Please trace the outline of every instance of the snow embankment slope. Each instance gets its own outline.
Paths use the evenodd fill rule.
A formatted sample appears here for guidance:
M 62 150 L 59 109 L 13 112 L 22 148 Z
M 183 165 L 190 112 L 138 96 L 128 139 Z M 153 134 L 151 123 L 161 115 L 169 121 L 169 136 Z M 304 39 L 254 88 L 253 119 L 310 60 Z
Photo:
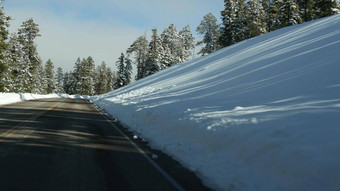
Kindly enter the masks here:
M 66 94 L 53 94 L 43 95 L 27 93 L 1 93 L 0 91 L 0 105 L 4 105 L 18 102 L 23 101 L 38 99 L 49 98 L 71 98 L 73 97 Z
M 139 134 L 150 141 L 153 147 L 161 149 L 195 171 L 207 185 L 215 189 L 226 190 L 340 190 L 340 15 L 339 15 L 283 29 L 230 46 L 207 56 L 177 65 L 125 87 L 106 94 L 90 98 L 96 104 L 110 113 Z

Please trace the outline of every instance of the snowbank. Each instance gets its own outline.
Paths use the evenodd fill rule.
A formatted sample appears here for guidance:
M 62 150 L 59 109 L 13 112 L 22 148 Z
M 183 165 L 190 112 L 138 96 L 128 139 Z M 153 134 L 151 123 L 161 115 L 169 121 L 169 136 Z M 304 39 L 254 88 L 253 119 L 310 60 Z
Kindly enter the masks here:
M 0 93 L 0 105 L 2 105 L 19 102 L 22 101 L 37 99 L 50 98 L 59 98 L 57 97 L 66 98 L 74 98 L 74 96 L 72 96 L 65 94 L 55 94 L 42 95 L 27 93 Z
M 340 15 L 339 15 L 283 29 L 230 46 L 207 56 L 177 65 L 125 87 L 106 94 L 89 98 L 96 104 L 117 118 L 151 143 L 153 147 L 161 149 L 195 171 L 207 185 L 215 189 L 228 190 L 340 190 L 340 28 Z

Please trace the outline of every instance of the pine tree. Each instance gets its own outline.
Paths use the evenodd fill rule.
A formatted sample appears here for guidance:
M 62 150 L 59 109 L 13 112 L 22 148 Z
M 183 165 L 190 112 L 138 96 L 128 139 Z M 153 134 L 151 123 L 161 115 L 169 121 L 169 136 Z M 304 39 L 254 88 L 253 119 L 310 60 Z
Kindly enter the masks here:
M 316 18 L 320 18 L 329 16 L 337 14 L 339 10 L 338 8 L 339 8 L 337 3 L 336 0 L 315 0 L 315 7 L 316 11 L 315 12 L 315 16 Z
M 286 0 L 280 3 L 279 2 L 280 7 L 278 11 L 278 16 L 277 14 L 275 25 L 274 25 L 276 29 L 282 28 L 284 27 L 298 24 L 302 22 L 302 20 L 300 16 L 300 13 L 298 9 L 298 5 L 296 4 L 294 0 Z
M 106 72 L 107 74 L 107 80 L 108 78 L 107 83 L 107 92 L 109 92 L 113 90 L 114 88 L 115 83 L 116 79 L 115 73 L 113 72 L 112 72 L 111 68 L 108 67 Z
M 96 81 L 95 90 L 96 94 L 103 94 L 107 92 L 108 77 L 107 76 L 107 70 L 105 62 L 101 62 L 103 63 L 101 65 L 97 67 L 97 77 Z
M 72 92 L 72 94 L 81 94 L 81 89 L 77 87 L 80 87 L 83 81 L 82 80 L 81 73 L 83 69 L 82 68 L 81 59 L 78 57 L 75 63 L 74 67 L 74 71 L 71 73 L 73 77 L 73 83 L 72 85 L 70 79 L 71 79 L 70 75 L 69 77 L 70 73 L 66 74 L 65 75 L 64 87 L 65 86 L 64 88 L 66 92 L 67 93 Z
M 153 74 L 159 71 L 160 69 L 160 62 L 162 50 L 162 43 L 160 38 L 157 34 L 157 29 L 152 29 L 153 34 L 151 38 L 151 41 L 149 45 L 148 52 L 148 56 L 146 62 L 146 74 L 144 75 L 148 76 Z
M 10 17 L 6 16 L 4 10 L 2 6 L 0 6 L 0 92 L 4 91 L 5 86 L 3 78 L 4 78 L 4 74 L 6 71 L 8 67 L 5 62 L 5 51 L 7 50 L 8 46 L 8 45 L 6 41 L 8 38 L 8 30 Z M 0 1 L 1 4 L 3 2 L 1 1 Z
M 20 93 L 29 92 L 28 88 L 30 83 L 29 78 L 29 65 L 26 63 L 29 63 L 28 57 L 24 55 L 22 48 L 22 46 L 19 41 L 18 37 L 16 33 L 13 33 L 10 37 L 9 41 L 9 45 L 6 54 L 6 61 L 9 67 L 9 69 L 6 75 L 7 83 L 7 88 L 6 88 L 8 91 Z
M 76 88 L 80 88 L 80 94 L 83 95 L 93 95 L 94 93 L 94 83 L 93 76 L 95 68 L 95 66 L 93 58 L 90 55 L 87 59 L 83 59 L 81 63 L 82 67 L 80 68 L 82 69 L 80 73 L 81 75 L 81 86 Z
M 203 19 L 200 24 L 197 28 L 196 30 L 199 34 L 203 35 L 203 40 L 200 41 L 196 44 L 198 45 L 205 44 L 205 45 L 199 52 L 199 54 L 204 55 L 209 54 L 219 49 L 219 46 L 218 39 L 220 35 L 219 30 L 220 26 L 217 24 L 217 20 L 215 16 L 213 14 L 209 13 L 203 17 Z
M 33 83 L 33 91 L 31 92 L 38 94 L 47 94 L 47 90 L 48 86 L 47 81 L 45 68 L 44 68 L 43 64 L 39 64 L 37 70 L 37 74 L 33 76 L 34 82 L 36 83 Z
M 117 78 L 115 84 L 115 88 L 117 89 L 125 85 L 126 80 L 125 79 L 125 67 L 124 63 L 125 59 L 125 56 L 122 52 L 120 57 L 119 57 L 117 62 L 116 63 L 118 71 L 117 74 Z
M 299 10 L 301 14 L 303 21 L 306 22 L 314 19 L 315 15 L 315 0 L 296 0 L 297 4 L 299 8 Z
M 70 94 L 77 94 L 76 89 L 77 80 L 76 80 L 75 76 L 76 76 L 75 74 L 70 72 L 66 72 L 64 75 L 63 90 L 64 88 L 65 93 Z
M 260 0 L 249 0 L 247 3 L 247 8 L 248 12 L 247 17 L 247 24 L 249 31 L 249 38 L 255 37 L 266 33 L 267 31 L 266 26 L 267 28 L 266 22 L 265 24 L 266 14 Z
M 16 35 L 15 33 L 10 36 L 7 49 L 4 54 L 5 56 L 4 62 L 7 66 L 7 70 L 5 71 L 1 81 L 4 87 L 4 91 L 7 92 L 20 92 L 15 89 L 19 88 L 16 86 L 23 84 L 19 82 L 18 84 L 14 83 L 18 81 L 19 73 L 19 67 L 22 62 L 22 59 L 21 48 Z
M 246 7 L 244 3 L 244 0 L 224 0 L 225 4 L 225 10 L 221 12 L 222 18 L 222 22 L 221 35 L 219 40 L 219 44 L 223 47 L 225 47 L 236 43 L 246 39 L 249 35 L 248 33 L 249 29 L 247 28 L 246 13 Z
M 135 62 L 137 65 L 137 73 L 136 80 L 142 79 L 142 78 L 146 76 L 146 63 L 148 52 L 148 42 L 145 36 L 140 36 L 134 41 L 132 45 L 128 48 L 127 53 L 129 55 L 133 53 L 135 54 Z
M 279 7 L 282 0 L 262 0 L 262 5 L 266 14 L 265 16 L 266 16 L 264 20 L 266 24 L 266 31 L 269 32 L 273 31 L 275 30 L 275 26 L 278 21 L 276 19 L 279 11 Z
M 55 77 L 54 70 L 54 66 L 51 60 L 50 59 L 46 62 L 45 67 L 45 71 L 46 87 L 46 93 L 49 94 L 55 91 L 56 87 Z
M 181 62 L 180 53 L 182 48 L 179 34 L 174 24 L 171 24 L 170 26 L 163 31 L 161 35 L 162 45 L 163 49 L 161 57 L 161 65 L 162 69 L 167 68 L 173 65 L 177 64 Z
M 61 67 L 59 67 L 58 66 L 55 80 L 56 82 L 56 87 L 55 91 L 59 93 L 65 93 L 63 86 L 64 86 L 64 76 L 63 71 Z
M 127 85 L 131 83 L 132 76 L 131 78 L 132 72 L 132 60 L 127 56 L 126 56 L 124 61 L 125 65 L 124 72 L 125 85 Z
M 180 55 L 179 55 L 181 62 L 185 62 L 185 61 L 189 60 L 189 58 L 192 54 L 192 50 L 194 49 L 195 45 L 194 46 L 195 40 L 195 39 L 192 34 L 191 31 L 190 27 L 191 26 L 187 25 L 179 32 L 180 40 Z
M 30 92 L 38 93 L 40 88 L 39 85 L 40 81 L 38 76 L 39 74 L 39 67 L 40 69 L 42 64 L 41 60 L 38 55 L 37 48 L 34 41 L 37 37 L 41 36 L 39 32 L 38 24 L 34 23 L 33 19 L 31 18 L 26 21 L 24 21 L 20 28 L 18 32 L 19 40 L 23 48 L 24 55 L 29 61 L 27 64 L 29 65 L 28 76 L 29 82 L 28 87 L 25 88 Z

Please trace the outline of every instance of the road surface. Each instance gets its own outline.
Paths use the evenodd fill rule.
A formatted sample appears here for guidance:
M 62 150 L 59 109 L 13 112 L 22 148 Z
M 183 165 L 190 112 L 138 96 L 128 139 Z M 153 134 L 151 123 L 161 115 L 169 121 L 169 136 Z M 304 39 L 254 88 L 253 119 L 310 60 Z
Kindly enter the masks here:
M 152 149 L 140 149 L 133 145 L 132 141 L 125 136 L 121 134 L 122 130 L 118 130 L 117 126 L 101 113 L 89 102 L 79 99 L 62 99 L 52 98 L 23 102 L 0 107 L 0 190 L 28 190 L 41 191 L 94 190 L 98 191 L 105 190 L 157 190 L 161 191 L 172 190 L 207 190 L 203 185 L 197 185 L 197 178 L 186 178 L 191 175 L 181 175 L 181 169 L 177 172 L 170 166 L 165 165 L 165 169 L 173 169 L 170 175 L 152 159 L 145 157 L 151 155 Z M 172 159 L 163 159 L 167 161 Z

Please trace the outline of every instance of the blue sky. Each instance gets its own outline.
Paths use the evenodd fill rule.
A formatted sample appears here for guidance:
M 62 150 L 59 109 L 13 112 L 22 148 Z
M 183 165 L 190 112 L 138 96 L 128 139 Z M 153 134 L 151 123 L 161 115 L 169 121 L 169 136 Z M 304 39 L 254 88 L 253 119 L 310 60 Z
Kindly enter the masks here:
M 189 24 L 196 39 L 200 38 L 196 33 L 195 29 L 199 24 L 205 14 L 212 12 L 220 21 L 220 11 L 224 10 L 223 0 L 129 0 L 28 0 L 6 0 L 3 4 L 5 9 L 5 13 L 15 19 L 11 23 L 10 31 L 14 32 L 19 28 L 21 23 L 27 19 L 32 18 L 39 24 L 40 32 L 42 36 L 37 39 L 38 50 L 40 55 L 45 63 L 49 57 L 54 63 L 56 67 L 61 67 L 66 71 L 72 70 L 74 63 L 78 57 L 85 57 L 92 56 L 98 66 L 104 60 L 108 66 L 114 68 L 115 63 L 121 52 L 124 52 L 136 38 L 146 32 L 147 36 L 151 36 L 151 29 L 157 28 L 160 33 L 168 26 L 172 23 L 176 25 L 179 30 L 186 25 Z

